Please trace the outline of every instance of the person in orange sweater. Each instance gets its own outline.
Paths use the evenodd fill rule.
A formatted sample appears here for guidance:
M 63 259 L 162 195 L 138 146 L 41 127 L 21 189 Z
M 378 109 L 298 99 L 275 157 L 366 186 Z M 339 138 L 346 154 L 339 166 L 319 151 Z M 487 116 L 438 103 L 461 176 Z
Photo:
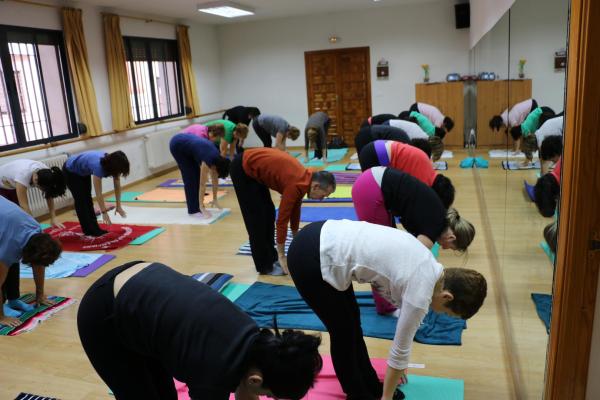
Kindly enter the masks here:
M 238 154 L 231 163 L 230 173 L 249 238 L 252 256 L 256 269 L 260 274 L 279 275 L 288 274 L 285 244 L 289 223 L 293 236 L 298 232 L 302 200 L 305 195 L 312 199 L 321 200 L 333 193 L 336 187 L 335 177 L 329 172 L 325 171 L 314 172 L 304 167 L 298 160 L 287 153 L 274 148 L 256 148 L 245 150 L 242 154 Z M 275 190 L 282 195 L 276 223 L 277 233 L 277 251 L 274 244 L 275 228 L 275 209 L 269 189 Z

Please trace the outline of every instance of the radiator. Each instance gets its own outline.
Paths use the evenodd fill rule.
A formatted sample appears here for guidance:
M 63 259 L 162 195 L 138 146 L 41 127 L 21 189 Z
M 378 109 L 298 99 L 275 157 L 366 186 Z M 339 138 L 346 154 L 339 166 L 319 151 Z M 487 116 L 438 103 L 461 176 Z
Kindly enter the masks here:
M 144 136 L 144 143 L 149 170 L 154 170 L 161 169 L 169 165 L 175 164 L 169 149 L 169 143 L 172 137 L 182 129 L 179 127 L 176 128 L 149 133 Z
M 48 213 L 47 203 L 42 191 L 37 188 L 30 188 L 27 192 L 29 203 L 33 216 L 36 217 Z M 63 164 L 65 163 L 68 157 L 68 154 L 65 153 L 44 159 L 37 160 L 45 164 L 49 167 L 55 166 L 62 169 Z M 60 197 L 54 199 L 55 209 L 59 209 L 68 206 L 72 203 L 72 194 L 67 190 L 64 196 Z

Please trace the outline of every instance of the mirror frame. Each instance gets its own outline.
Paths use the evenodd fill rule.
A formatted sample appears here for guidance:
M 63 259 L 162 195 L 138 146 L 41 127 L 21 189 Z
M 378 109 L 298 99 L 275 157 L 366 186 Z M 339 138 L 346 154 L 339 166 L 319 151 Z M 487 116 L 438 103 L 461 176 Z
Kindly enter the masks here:
M 600 188 L 600 163 L 597 158 L 600 147 L 600 135 L 597 130 L 600 125 L 600 118 L 597 106 L 600 102 L 600 87 L 596 77 L 600 69 L 600 55 L 597 51 L 597 45 L 600 41 L 600 2 L 595 0 L 571 0 L 569 24 L 566 117 L 562 171 L 558 245 L 553 296 L 553 311 L 547 360 L 546 378 L 544 398 L 548 400 L 583 400 L 586 396 L 589 363 L 595 311 L 596 295 L 600 265 L 600 252 L 590 250 L 590 241 L 594 238 L 599 239 L 600 217 L 595 189 Z

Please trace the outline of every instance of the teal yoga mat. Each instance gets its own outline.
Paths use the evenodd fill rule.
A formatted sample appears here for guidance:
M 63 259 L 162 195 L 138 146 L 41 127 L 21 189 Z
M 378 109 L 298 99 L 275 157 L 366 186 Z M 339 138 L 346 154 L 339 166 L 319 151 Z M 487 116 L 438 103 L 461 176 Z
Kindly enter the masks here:
M 160 227 L 162 228 L 157 228 L 137 238 L 128 244 L 131 245 L 141 245 L 147 242 L 153 238 L 164 232 L 167 229 Z
M 346 165 L 348 164 L 341 165 L 343 164 L 331 164 L 333 165 L 328 165 L 325 169 L 326 171 L 335 172 L 346 171 Z
M 550 248 L 546 241 L 542 241 L 540 244 L 540 246 L 548 257 L 552 265 L 554 265 L 555 261 L 555 255 Z
M 406 399 L 409 400 L 464 400 L 464 381 L 455 379 L 442 378 L 417 375 L 408 375 L 408 384 L 401 387 Z
M 145 192 L 127 192 L 127 191 L 121 193 L 121 201 L 124 202 L 138 202 L 138 200 L 136 200 L 136 197 L 143 194 Z M 114 195 L 109 198 L 105 200 L 108 201 L 116 202 L 116 199 Z
M 230 282 L 220 291 L 223 295 L 233 302 L 236 300 L 250 288 L 251 284 L 244 284 L 240 283 Z

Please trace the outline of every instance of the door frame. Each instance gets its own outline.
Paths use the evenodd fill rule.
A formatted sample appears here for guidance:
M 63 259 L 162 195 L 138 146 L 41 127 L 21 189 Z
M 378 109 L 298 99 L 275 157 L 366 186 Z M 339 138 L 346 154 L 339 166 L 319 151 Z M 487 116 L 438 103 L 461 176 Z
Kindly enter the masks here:
M 600 135 L 596 132 L 600 122 L 598 107 L 600 103 L 600 87 L 595 76 L 600 70 L 600 55 L 597 51 L 597 45 L 600 41 L 600 2 L 596 0 L 571 0 L 569 28 L 564 147 L 562 168 L 558 246 L 553 295 L 553 309 L 548 349 L 544 399 L 549 400 L 582 400 L 586 397 L 589 363 L 594 320 L 600 262 L 600 253 L 589 250 L 592 238 L 600 240 L 600 213 L 597 200 L 597 191 L 600 186 L 600 163 L 597 158 L 600 151 Z
M 307 68 L 309 57 L 316 54 L 323 54 L 330 53 L 337 54 L 355 50 L 361 50 L 365 51 L 368 60 L 367 65 L 367 88 L 368 94 L 367 98 L 368 116 L 371 116 L 372 112 L 372 100 L 371 77 L 371 69 L 370 46 L 362 46 L 360 47 L 351 47 L 335 49 L 328 49 L 309 51 L 304 51 L 305 65 L 305 74 L 307 98 L 307 105 L 308 117 L 311 113 L 311 95 L 312 91 L 309 79 L 309 72 Z M 337 102 L 338 114 L 338 118 L 339 118 L 341 103 L 339 100 L 342 96 L 338 96 Z M 336 63 L 336 76 L 339 76 L 339 70 Z M 336 134 L 341 135 L 337 131 Z

